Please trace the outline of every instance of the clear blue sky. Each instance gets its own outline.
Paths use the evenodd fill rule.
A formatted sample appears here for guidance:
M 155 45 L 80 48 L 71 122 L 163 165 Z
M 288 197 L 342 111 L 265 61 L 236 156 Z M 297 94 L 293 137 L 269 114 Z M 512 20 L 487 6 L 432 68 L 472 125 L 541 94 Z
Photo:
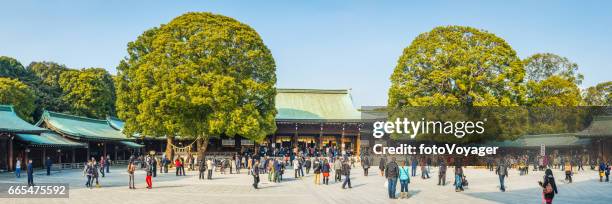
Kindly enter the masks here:
M 116 65 L 126 54 L 126 44 L 133 40 L 145 30 L 169 21 L 173 18 L 189 11 L 207 11 L 232 17 L 255 28 L 272 51 L 277 64 L 278 88 L 352 88 L 355 105 L 381 105 L 386 104 L 390 75 L 403 49 L 419 34 L 441 25 L 465 25 L 487 30 L 505 39 L 518 53 L 521 58 L 540 52 L 551 52 L 567 57 L 580 65 L 580 71 L 586 76 L 582 88 L 612 79 L 612 1 L 426 1 L 421 2 L 397 1 L 249 1 L 104 1 L 42 1 L 28 1 L 0 2 L 0 54 L 16 58 L 26 65 L 33 61 L 55 61 L 73 68 L 102 67 L 114 74 Z

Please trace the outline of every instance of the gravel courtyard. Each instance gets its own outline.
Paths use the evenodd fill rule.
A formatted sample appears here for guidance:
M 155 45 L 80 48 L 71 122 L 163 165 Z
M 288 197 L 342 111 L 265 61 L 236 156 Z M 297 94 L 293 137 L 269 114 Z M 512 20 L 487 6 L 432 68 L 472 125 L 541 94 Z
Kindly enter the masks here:
M 314 185 L 312 174 L 300 179 L 293 179 L 293 170 L 287 170 L 283 183 L 272 183 L 267 181 L 267 174 L 261 175 L 260 189 L 253 189 L 251 185 L 252 179 L 244 170 L 241 174 L 221 174 L 215 172 L 212 180 L 198 180 L 196 171 L 188 171 L 185 177 L 176 177 L 174 173 L 160 174 L 153 179 L 153 190 L 145 189 L 144 172 L 139 170 L 136 175 L 136 190 L 127 189 L 127 174 L 123 167 L 114 167 L 105 178 L 101 178 L 101 188 L 88 189 L 84 187 L 85 179 L 80 171 L 74 170 L 55 172 L 50 176 L 46 176 L 42 170 L 36 172 L 35 183 L 70 183 L 70 198 L 36 199 L 16 199 L 0 198 L 0 203 L 7 204 L 52 203 L 97 204 L 142 203 L 150 204 L 163 203 L 289 203 L 295 204 L 334 203 L 466 203 L 474 204 L 483 203 L 541 203 L 541 190 L 537 184 L 544 174 L 540 171 L 532 172 L 525 176 L 519 176 L 517 171 L 511 170 L 506 182 L 507 192 L 499 192 L 498 176 L 487 170 L 470 168 L 466 168 L 466 175 L 470 183 L 469 187 L 463 192 L 457 193 L 452 185 L 437 186 L 437 170 L 432 168 L 432 178 L 424 180 L 420 178 L 420 170 L 417 177 L 412 177 L 409 189 L 411 195 L 410 199 L 396 200 L 388 200 L 384 179 L 375 168 L 371 168 L 369 177 L 365 177 L 359 167 L 353 169 L 351 177 L 353 188 L 343 190 L 340 183 L 333 183 L 333 174 L 329 185 Z M 555 198 L 554 203 L 609 203 L 612 198 L 612 183 L 599 183 L 596 171 L 586 170 L 575 174 L 574 183 L 567 184 L 563 181 L 564 175 L 559 171 L 554 171 L 560 193 Z M 27 183 L 25 174 L 19 179 L 14 178 L 13 174 L 3 173 L 0 177 L 0 183 Z M 449 174 L 446 179 L 449 184 L 453 180 Z

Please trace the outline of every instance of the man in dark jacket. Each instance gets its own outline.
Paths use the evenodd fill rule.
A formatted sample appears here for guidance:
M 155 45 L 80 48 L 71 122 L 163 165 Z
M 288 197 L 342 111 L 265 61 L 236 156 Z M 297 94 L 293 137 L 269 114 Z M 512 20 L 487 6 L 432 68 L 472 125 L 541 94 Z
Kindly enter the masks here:
M 440 165 L 439 170 L 439 174 L 438 185 L 443 185 L 443 187 L 446 183 L 446 176 L 447 166 L 444 159 L 440 159 L 439 164 Z
M 33 177 L 33 166 L 31 158 L 29 161 L 28 159 L 27 169 L 28 185 L 29 186 L 34 186 Z
M 53 165 L 51 158 L 49 157 L 47 157 L 45 163 L 46 168 L 47 172 L 47 176 L 51 175 L 50 174 L 52 163 Z
M 384 174 L 388 180 L 388 188 L 389 198 L 393 199 L 397 198 L 395 196 L 397 180 L 399 175 L 399 168 L 396 162 L 396 161 L 395 157 L 392 157 L 390 162 L 387 164 L 385 169 Z
M 504 183 L 505 178 L 508 177 L 508 169 L 505 161 L 504 160 L 500 160 L 496 170 L 496 174 L 499 176 L 500 186 L 500 190 L 503 192 L 505 192 L 505 188 Z
M 201 159 L 200 159 L 198 167 L 199 173 L 199 178 L 200 180 L 204 180 L 205 179 L 206 165 L 206 160 L 207 159 L 203 158 Z
M 368 176 L 368 169 L 370 168 L 370 164 L 369 159 L 367 156 L 364 156 L 361 162 L 362 167 L 364 172 L 364 176 Z
M 251 169 L 253 178 L 254 179 L 253 183 L 253 187 L 256 189 L 258 189 L 258 184 L 260 180 L 259 175 L 259 170 L 258 165 L 259 167 L 259 162 L 257 159 L 254 166 L 255 167 Z
M 348 184 L 348 188 L 353 188 L 351 187 L 350 174 L 351 166 L 347 160 L 344 160 L 343 164 L 342 165 L 341 172 L 345 177 L 345 179 L 342 186 L 343 189 L 346 189 L 346 185 Z
M 307 158 L 304 163 L 304 167 L 306 170 L 306 174 L 309 174 L 309 170 L 310 172 L 312 162 L 311 162 L 310 158 Z

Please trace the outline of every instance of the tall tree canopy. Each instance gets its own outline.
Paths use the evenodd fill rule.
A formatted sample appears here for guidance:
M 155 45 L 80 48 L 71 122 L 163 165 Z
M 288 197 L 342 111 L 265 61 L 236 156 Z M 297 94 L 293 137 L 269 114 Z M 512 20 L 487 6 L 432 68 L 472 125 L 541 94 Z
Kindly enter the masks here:
M 578 71 L 578 65 L 566 58 L 550 53 L 542 53 L 532 55 L 523 61 L 526 71 L 526 79 L 527 99 L 526 104 L 532 106 L 578 106 L 581 102 L 581 97 L 580 90 L 578 86 L 583 80 L 583 76 Z
M 238 135 L 258 141 L 276 130 L 274 120 L 276 112 L 274 104 L 276 76 L 275 71 L 275 64 L 270 51 L 254 29 L 229 17 L 208 13 L 187 13 L 174 19 L 169 23 L 146 31 L 133 42 L 128 43 L 128 57 L 119 64 L 117 80 L 117 102 L 118 116 L 126 121 L 126 134 L 139 133 L 152 136 L 166 136 L 170 144 L 174 135 L 200 138 L 199 152 L 204 153 L 209 136 L 225 135 L 230 136 Z M 172 155 L 169 144 L 166 153 Z
M 31 115 L 36 107 L 34 103 L 35 99 L 35 95 L 29 86 L 15 79 L 8 78 L 4 77 L 0 77 L 0 104 L 8 104 L 13 105 L 15 110 L 18 115 L 25 120 L 29 121 L 33 121 Z
M 36 77 L 33 87 L 37 96 L 36 104 L 38 105 L 34 115 L 38 116 L 42 114 L 43 110 L 47 110 L 59 112 L 70 112 L 70 105 L 66 103 L 62 99 L 62 90 L 59 84 L 61 73 L 71 70 L 64 65 L 53 62 L 42 61 L 44 62 L 33 62 L 28 65 L 26 69 L 34 76 Z
M 405 48 L 391 77 L 391 87 L 389 91 L 388 107 L 397 107 L 400 101 L 405 101 L 406 105 L 411 106 L 444 105 L 461 105 L 468 104 L 476 106 L 508 106 L 521 104 L 524 92 L 522 82 L 525 72 L 521 62 L 516 53 L 504 40 L 488 32 L 469 27 L 457 26 L 434 27 L 430 32 L 423 33 L 416 37 L 409 47 Z
M 559 56 L 555 54 L 549 53 L 539 53 L 531 56 L 524 60 L 524 64 L 526 72 L 525 81 L 532 81 L 539 82 L 547 79 L 552 76 L 556 75 L 571 82 L 580 85 L 584 77 L 578 71 L 578 64 L 571 62 L 568 58 Z
M 23 80 L 25 78 L 29 77 L 29 75 L 27 71 L 22 64 L 18 61 L 16 59 L 4 56 L 0 56 L 0 77 L 5 77 Z
M 585 90 L 584 89 L 583 98 L 583 105 L 590 106 L 612 106 L 612 81 L 608 81 L 595 85 L 597 86 L 590 87 Z
M 67 104 L 69 104 L 71 113 L 83 116 L 98 118 L 103 118 L 108 115 L 114 115 L 115 90 L 113 80 L 110 74 L 105 69 L 99 68 L 86 68 L 88 69 L 66 71 L 62 72 L 59 80 L 59 84 L 63 91 L 62 100 Z

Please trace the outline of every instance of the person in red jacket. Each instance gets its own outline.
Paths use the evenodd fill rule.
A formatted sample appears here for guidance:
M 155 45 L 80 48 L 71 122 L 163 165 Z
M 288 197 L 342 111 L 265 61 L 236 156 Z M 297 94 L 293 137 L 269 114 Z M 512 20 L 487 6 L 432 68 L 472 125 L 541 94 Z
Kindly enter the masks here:
M 180 161 L 178 157 L 175 161 L 176 172 L 176 176 L 181 176 L 179 175 L 181 171 L 182 165 L 181 161 Z

